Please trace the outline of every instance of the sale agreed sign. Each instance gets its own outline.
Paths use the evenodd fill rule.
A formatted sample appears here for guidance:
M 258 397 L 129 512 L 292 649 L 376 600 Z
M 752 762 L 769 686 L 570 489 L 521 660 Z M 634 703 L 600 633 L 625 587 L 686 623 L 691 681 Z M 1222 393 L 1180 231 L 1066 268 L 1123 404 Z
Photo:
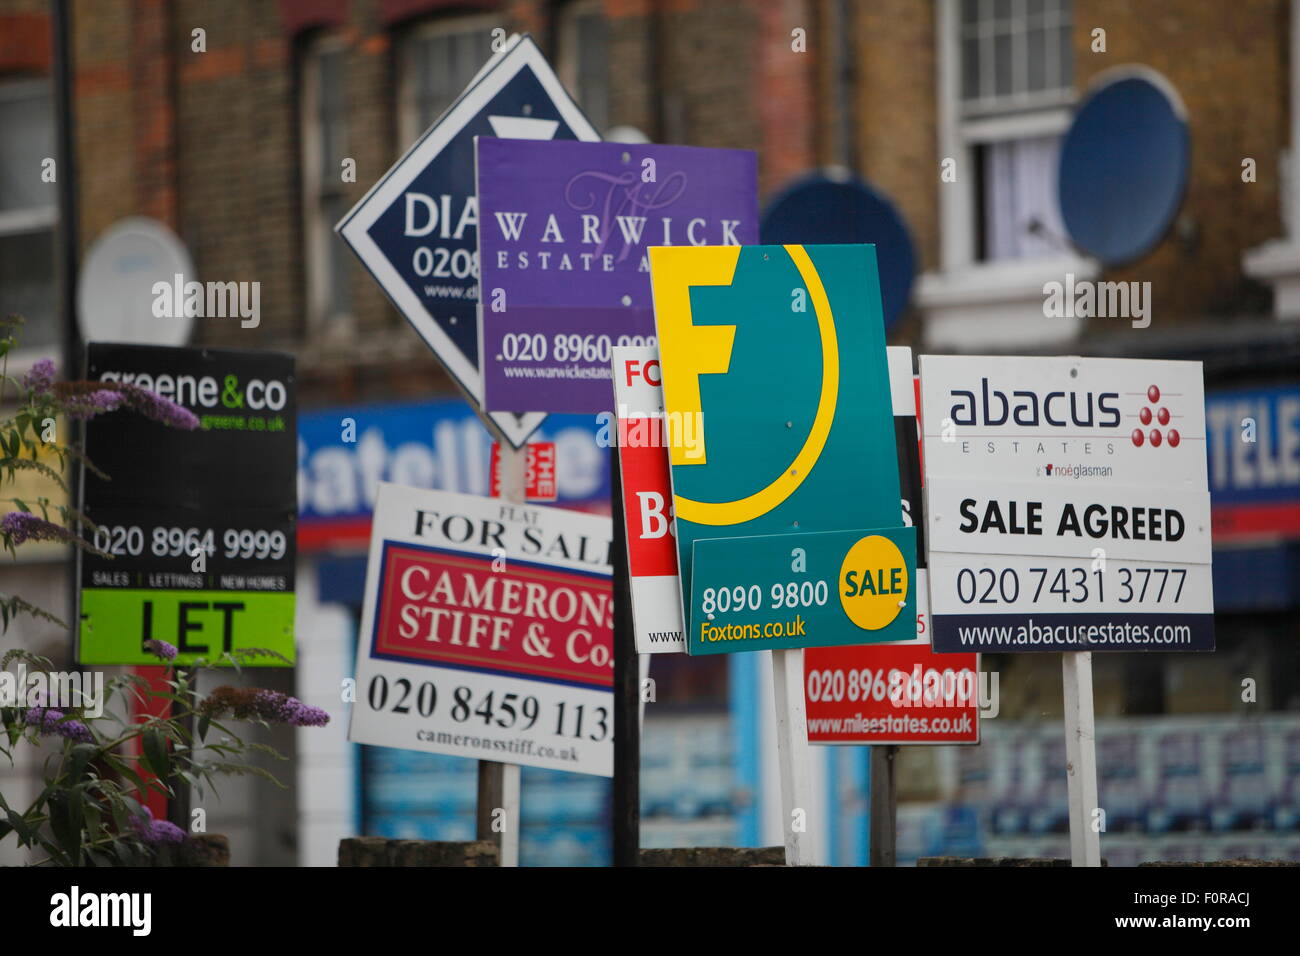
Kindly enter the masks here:
M 480 258 L 483 296 L 481 347 L 485 407 L 492 411 L 598 413 L 609 409 L 611 348 L 619 346 L 655 344 L 647 249 L 652 246 L 739 245 L 758 241 L 756 156 L 750 151 L 639 144 L 530 141 L 482 138 L 477 141 Z
M 805 654 L 805 694 L 809 742 L 821 744 L 902 744 L 979 743 L 978 654 L 937 655 L 931 647 L 927 576 L 923 549 L 918 549 L 916 576 L 916 629 L 911 639 L 888 644 L 809 648 Z M 915 525 L 920 535 L 924 528 L 918 427 L 910 348 L 892 346 L 887 350 L 900 479 L 903 524 Z
M 352 709 L 351 741 L 606 776 L 612 775 L 612 666 L 611 521 L 605 517 L 448 492 L 422 491 L 381 482 L 375 511 L 357 658 L 357 699 Z
M 638 654 L 685 651 L 676 540 L 671 505 L 672 497 L 664 423 L 660 367 L 657 348 L 643 346 L 614 348 L 612 363 L 617 428 L 616 451 L 619 463 L 630 578 L 634 629 Z
M 912 637 L 915 617 L 915 530 L 901 526 L 897 462 L 874 246 L 802 246 L 656 247 L 649 252 L 661 359 L 682 594 L 688 622 L 687 652 L 695 654 L 880 642 Z
M 1214 649 L 1210 500 L 1208 491 L 1203 381 L 1200 363 L 1111 359 L 922 356 L 921 363 L 930 584 L 935 648 L 940 651 L 1201 651 Z

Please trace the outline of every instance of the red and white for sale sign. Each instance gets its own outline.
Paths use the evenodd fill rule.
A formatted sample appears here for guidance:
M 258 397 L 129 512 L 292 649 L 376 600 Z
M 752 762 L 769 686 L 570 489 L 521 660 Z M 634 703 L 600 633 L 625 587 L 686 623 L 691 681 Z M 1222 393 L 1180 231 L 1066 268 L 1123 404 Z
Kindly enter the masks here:
M 638 653 L 685 652 L 671 487 L 658 353 L 655 347 L 629 346 L 612 348 L 612 367 L 617 420 L 617 445 L 630 576 L 635 642 Z
M 375 510 L 357 657 L 357 683 L 348 738 L 357 742 L 605 776 L 613 772 L 613 615 L 611 582 L 612 524 L 607 517 L 449 492 L 413 489 L 381 482 Z

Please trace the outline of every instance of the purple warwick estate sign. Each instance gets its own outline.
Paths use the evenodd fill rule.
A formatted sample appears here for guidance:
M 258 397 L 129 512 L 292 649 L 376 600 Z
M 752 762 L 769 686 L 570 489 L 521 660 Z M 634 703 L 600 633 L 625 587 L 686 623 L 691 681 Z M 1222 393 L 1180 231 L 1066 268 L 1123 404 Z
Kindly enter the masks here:
M 756 156 L 750 151 L 642 144 L 476 139 L 482 308 L 481 345 L 485 408 L 490 411 L 595 413 L 611 410 L 610 348 L 621 345 L 653 345 L 655 332 L 647 250 L 654 245 L 741 245 L 758 243 Z

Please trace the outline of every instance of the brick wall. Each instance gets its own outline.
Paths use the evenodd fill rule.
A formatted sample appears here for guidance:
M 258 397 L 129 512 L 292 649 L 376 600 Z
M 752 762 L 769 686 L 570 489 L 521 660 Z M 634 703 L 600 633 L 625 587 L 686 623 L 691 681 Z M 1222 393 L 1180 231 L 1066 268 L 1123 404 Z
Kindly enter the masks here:
M 1288 144 L 1289 3 L 1285 0 L 1142 0 L 1076 0 L 1074 42 L 1077 87 L 1082 93 L 1096 74 L 1120 64 L 1141 63 L 1162 73 L 1178 90 L 1186 105 L 1190 124 L 1191 166 L 1188 191 L 1176 227 L 1151 255 L 1104 278 L 1152 282 L 1153 313 L 1161 324 L 1194 318 L 1269 311 L 1269 292 L 1242 275 L 1241 252 L 1282 233 L 1278 154 Z M 1241 182 L 1241 160 L 1249 156 L 1257 161 L 1257 183 Z M 1107 53 L 1091 53 L 1091 31 L 1098 26 L 1106 31 Z
M 450 383 L 357 262 L 348 261 L 348 279 L 356 320 L 355 339 L 334 344 L 306 336 L 299 163 L 295 27 L 320 25 L 297 4 L 202 0 L 79 0 L 74 4 L 78 146 L 83 249 L 118 218 L 139 213 L 168 221 L 189 246 L 201 278 L 261 281 L 262 327 L 244 330 L 231 320 L 201 320 L 196 339 L 206 344 L 289 348 L 299 353 L 307 401 L 367 400 L 449 390 Z M 1192 179 L 1180 229 L 1147 258 L 1113 278 L 1152 280 L 1158 314 L 1167 317 L 1267 308 L 1267 292 L 1241 277 L 1240 252 L 1280 233 L 1278 155 L 1287 142 L 1287 15 L 1286 0 L 1145 0 L 1076 0 L 1076 84 L 1081 90 L 1102 69 L 1125 62 L 1143 62 L 1167 75 L 1187 102 L 1192 126 Z M 833 0 L 602 0 L 609 26 L 611 123 L 637 126 L 657 141 L 758 149 L 763 196 L 809 168 L 837 159 Z M 937 265 L 938 241 L 934 4 L 917 0 L 877 0 L 853 6 L 854 136 L 860 173 L 893 197 L 913 232 L 922 269 Z M 396 58 L 408 14 L 439 16 L 493 10 L 507 30 L 530 29 L 545 48 L 555 46 L 558 5 L 537 0 L 451 5 L 430 0 L 330 0 L 325 20 L 346 43 L 347 154 L 357 161 L 357 182 L 346 187 L 349 200 L 356 201 L 401 153 L 396 120 Z M 16 25 L 0 43 L 0 69 L 17 67 L 16 18 L 46 11 L 44 0 L 0 0 L 0 22 Z M 1090 53 L 1091 27 L 1107 29 L 1108 53 Z M 1258 183 L 1240 182 L 1241 158 L 1258 161 Z M 807 53 L 791 51 L 791 29 L 807 30 Z M 191 30 L 206 30 L 207 53 L 191 51 Z
M 938 267 L 938 189 L 939 165 L 936 119 L 936 77 L 934 4 L 897 0 L 880 0 L 858 7 L 855 35 L 857 39 L 857 94 L 855 106 L 861 175 L 889 195 L 910 227 L 920 271 Z

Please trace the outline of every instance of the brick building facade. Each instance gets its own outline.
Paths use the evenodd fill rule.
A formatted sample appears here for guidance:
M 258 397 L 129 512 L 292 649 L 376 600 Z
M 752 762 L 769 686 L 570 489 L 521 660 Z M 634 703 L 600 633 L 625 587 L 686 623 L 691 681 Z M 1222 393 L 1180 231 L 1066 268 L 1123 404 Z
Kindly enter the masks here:
M 986 256 L 979 220 L 998 198 L 986 195 L 989 157 L 1025 129 L 1045 141 L 1062 131 L 1070 110 L 1100 73 L 1122 64 L 1142 64 L 1166 77 L 1186 105 L 1192 145 L 1188 193 L 1174 228 L 1149 256 L 1102 278 L 1151 281 L 1158 326 L 1264 314 L 1271 308 L 1267 286 L 1243 270 L 1243 253 L 1283 234 L 1283 155 L 1289 141 L 1290 7 L 1286 0 L 1154 5 L 1108 0 L 987 5 L 956 0 L 847 3 L 837 0 L 592 0 L 447 3 L 388 0 L 258 3 L 113 0 L 73 5 L 80 244 L 83 250 L 112 223 L 130 214 L 157 217 L 185 240 L 202 278 L 262 282 L 262 325 L 249 331 L 207 320 L 196 333 L 202 343 L 290 348 L 300 354 L 309 398 L 424 392 L 441 375 L 357 263 L 321 250 L 326 224 L 308 179 L 329 180 L 330 212 L 348 209 L 403 150 L 421 124 L 413 98 L 435 99 L 490 54 L 492 30 L 530 30 L 604 130 L 630 126 L 655 141 L 758 150 L 763 196 L 813 166 L 847 162 L 895 202 L 912 232 L 921 274 L 904 338 L 938 347 L 1010 349 L 1018 336 L 1029 344 L 1062 339 L 1015 309 L 1041 300 L 1041 283 L 1073 263 L 1081 276 L 1098 270 L 1068 250 L 1038 271 Z M 1068 34 L 1049 108 L 1021 108 L 1034 99 L 1013 88 L 969 119 L 969 97 L 947 98 L 944 63 L 958 60 L 973 18 L 1026 50 L 1059 23 Z M 49 73 L 48 10 L 40 0 L 2 0 L 0 15 L 0 82 Z M 978 302 L 990 302 L 1020 323 L 1007 338 L 953 327 L 951 316 Z M 355 182 L 322 165 L 312 142 L 326 113 L 335 160 L 355 160 Z M 456 53 L 448 73 L 414 75 L 443 51 Z M 954 157 L 956 182 L 941 182 L 941 163 Z M 316 93 L 322 77 L 338 89 L 324 104 Z M 1242 160 L 1256 161 L 1255 181 L 1242 182 Z
M 1280 320 L 1300 315 L 1300 124 L 1291 106 L 1300 90 L 1300 0 L 460 0 L 78 0 L 72 3 L 79 250 L 125 216 L 148 216 L 167 224 L 187 245 L 200 279 L 261 283 L 261 324 L 246 330 L 234 319 L 199 319 L 195 344 L 292 350 L 297 356 L 304 409 L 451 394 L 454 386 L 331 229 L 489 58 L 495 33 L 530 32 L 602 133 L 690 145 L 756 149 L 762 199 L 813 167 L 847 165 L 893 200 L 913 236 L 919 273 L 910 309 L 890 340 L 926 351 L 1067 352 L 1204 359 L 1208 386 L 1294 382 L 1300 363 L 1300 328 Z M 1053 215 L 1056 151 L 1073 109 L 1106 71 L 1133 65 L 1158 73 L 1177 93 L 1187 116 L 1191 146 L 1187 193 L 1172 228 L 1151 252 L 1121 269 L 1107 270 L 1070 247 Z M 54 185 L 39 180 L 38 160 L 54 153 L 48 0 L 0 0 L 0 170 L 21 188 L 0 190 L 0 310 L 28 312 L 30 358 L 58 350 Z M 1133 655 L 1098 663 L 1098 715 L 1125 713 L 1137 689 L 1164 681 L 1166 711 L 1227 710 L 1235 705 L 1220 659 L 1248 675 L 1296 668 L 1295 656 L 1280 656 L 1285 627 L 1274 617 L 1243 619 L 1241 642 L 1225 616 L 1219 654 L 1169 667 Z M 1043 285 L 1066 276 L 1152 283 L 1152 326 L 1141 330 L 1110 318 L 1067 324 L 1045 322 Z M 1004 665 L 1008 712 L 1042 713 L 1060 705 L 1055 663 L 1022 658 Z M 1264 559 L 1300 570 L 1296 545 Z M 281 848 L 262 858 L 281 862 L 292 854 Z M 1276 689 L 1276 706 L 1298 687 Z

